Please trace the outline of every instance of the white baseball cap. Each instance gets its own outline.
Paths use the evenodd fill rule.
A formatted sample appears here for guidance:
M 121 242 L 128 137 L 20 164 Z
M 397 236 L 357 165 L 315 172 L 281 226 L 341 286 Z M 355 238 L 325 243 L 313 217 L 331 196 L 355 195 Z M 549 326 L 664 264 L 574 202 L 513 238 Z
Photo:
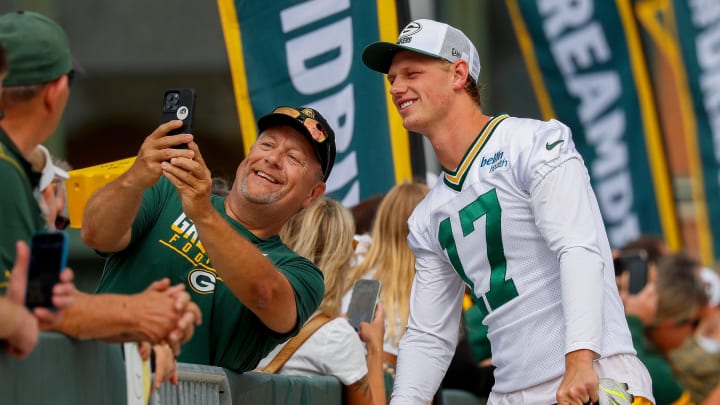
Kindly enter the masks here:
M 470 76 L 477 82 L 480 74 L 481 66 L 477 50 L 473 44 L 463 32 L 447 24 L 427 19 L 419 19 L 409 23 L 400 33 L 396 43 L 384 42 L 376 42 L 367 46 L 362 53 L 362 60 L 367 67 L 376 71 L 387 74 L 394 56 L 398 51 L 406 50 L 415 52 L 432 57 L 446 60 L 453 63 L 461 59 L 466 61 L 469 67 Z

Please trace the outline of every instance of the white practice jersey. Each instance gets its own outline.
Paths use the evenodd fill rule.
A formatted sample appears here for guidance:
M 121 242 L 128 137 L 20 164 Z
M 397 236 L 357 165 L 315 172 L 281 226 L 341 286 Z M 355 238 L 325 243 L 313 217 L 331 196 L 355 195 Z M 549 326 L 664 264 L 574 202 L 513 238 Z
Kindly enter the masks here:
M 471 146 L 454 172 L 444 171 L 436 184 L 409 219 L 410 234 L 408 241 L 416 256 L 416 273 L 411 300 L 411 315 L 407 331 L 401 343 L 398 370 L 402 396 L 435 391 L 438 371 L 441 378 L 454 351 L 460 318 L 464 286 L 469 286 L 488 326 L 496 381 L 493 391 L 504 393 L 528 388 L 564 374 L 564 353 L 581 348 L 588 348 L 605 356 L 623 353 L 635 354 L 615 282 L 611 254 L 599 209 L 583 161 L 574 146 L 569 128 L 555 120 L 546 122 L 500 115 L 492 118 Z M 593 253 L 602 272 L 597 279 L 604 281 L 603 295 L 598 294 L 598 319 L 602 319 L 600 344 L 583 347 L 583 342 L 567 342 L 560 279 L 560 260 L 564 253 L 578 247 Z M 570 198 L 548 192 L 547 187 L 538 195 L 545 178 L 557 173 L 571 173 L 566 184 L 579 191 Z M 537 215 L 540 205 L 560 219 L 549 226 Z M 429 366 L 422 367 L 412 359 L 418 356 L 431 359 Z

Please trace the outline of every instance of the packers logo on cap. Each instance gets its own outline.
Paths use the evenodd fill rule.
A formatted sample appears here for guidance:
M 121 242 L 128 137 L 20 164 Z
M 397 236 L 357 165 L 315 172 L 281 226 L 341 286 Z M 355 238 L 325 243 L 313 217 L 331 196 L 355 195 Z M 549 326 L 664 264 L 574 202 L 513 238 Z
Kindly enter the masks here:
M 411 22 L 404 28 L 400 34 L 400 37 L 408 36 L 413 35 L 422 30 L 422 26 L 419 23 L 415 22 Z

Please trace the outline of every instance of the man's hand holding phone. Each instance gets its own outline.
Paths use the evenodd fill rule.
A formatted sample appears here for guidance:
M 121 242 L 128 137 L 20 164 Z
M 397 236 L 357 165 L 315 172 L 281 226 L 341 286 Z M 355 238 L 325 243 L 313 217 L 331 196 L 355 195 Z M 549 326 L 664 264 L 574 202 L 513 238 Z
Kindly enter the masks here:
M 32 235 L 29 259 L 26 265 L 14 268 L 10 281 L 13 296 L 21 300 L 33 313 L 39 322 L 41 329 L 45 330 L 58 322 L 61 316 L 61 310 L 70 306 L 75 288 L 73 283 L 74 273 L 66 267 L 67 253 L 67 235 L 63 232 L 37 232 Z M 22 242 L 18 242 L 18 259 L 23 260 L 28 247 Z
M 187 134 L 192 133 L 192 126 L 194 117 L 196 93 L 194 89 L 190 88 L 177 88 L 168 90 L 164 93 L 161 120 L 162 123 L 174 120 L 179 120 L 183 123 L 181 126 L 170 131 L 167 135 Z M 171 146 L 174 148 L 187 148 L 187 142 L 178 144 Z

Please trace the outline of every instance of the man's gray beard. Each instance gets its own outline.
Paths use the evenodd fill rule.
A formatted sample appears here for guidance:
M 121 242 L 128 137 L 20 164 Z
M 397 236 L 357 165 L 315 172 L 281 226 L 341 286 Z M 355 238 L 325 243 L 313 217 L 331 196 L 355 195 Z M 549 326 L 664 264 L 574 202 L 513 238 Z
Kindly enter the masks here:
M 280 190 L 257 197 L 250 194 L 247 189 L 247 176 L 242 178 L 240 185 L 240 189 L 241 193 L 245 199 L 253 203 L 258 204 L 270 204 L 274 203 L 280 199 L 284 191 Z

